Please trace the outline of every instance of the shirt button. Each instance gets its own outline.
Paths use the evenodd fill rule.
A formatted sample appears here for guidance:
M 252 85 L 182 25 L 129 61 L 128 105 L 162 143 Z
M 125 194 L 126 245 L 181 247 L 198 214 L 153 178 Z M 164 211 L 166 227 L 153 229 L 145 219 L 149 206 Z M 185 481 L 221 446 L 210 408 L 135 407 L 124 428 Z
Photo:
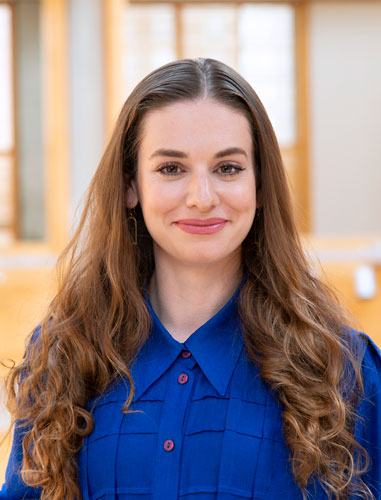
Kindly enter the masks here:
M 183 358 L 187 358 L 191 356 L 191 355 L 190 351 L 186 350 L 183 350 L 181 354 Z
M 166 440 L 164 444 L 164 449 L 167 451 L 171 451 L 174 447 L 174 443 L 173 441 L 169 439 L 170 440 Z
M 188 376 L 186 373 L 183 373 L 178 376 L 178 382 L 181 384 L 185 384 L 188 380 L 189 377 Z

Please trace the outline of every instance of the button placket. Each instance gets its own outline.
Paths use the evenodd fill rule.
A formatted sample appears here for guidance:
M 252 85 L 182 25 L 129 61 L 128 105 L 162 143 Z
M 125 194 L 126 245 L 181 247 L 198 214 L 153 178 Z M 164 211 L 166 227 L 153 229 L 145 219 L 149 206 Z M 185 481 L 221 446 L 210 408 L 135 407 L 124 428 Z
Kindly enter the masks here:
M 183 372 L 183 370 L 186 370 L 189 375 L 190 370 L 191 372 L 197 363 L 191 352 L 187 350 L 183 350 L 179 355 L 179 356 L 177 360 L 177 366 L 179 370 L 180 368 L 179 374 Z
M 185 359 L 180 356 L 171 368 L 171 373 L 168 378 L 168 383 L 166 391 L 167 397 L 163 402 L 161 420 L 158 438 L 157 463 L 157 468 L 154 482 L 155 486 L 151 500 L 160 500 L 164 498 L 167 500 L 177 500 L 180 475 L 180 470 L 179 465 L 181 461 L 184 419 L 192 390 L 194 378 L 191 368 L 195 362 L 193 358 Z M 185 369 L 189 373 L 184 373 Z

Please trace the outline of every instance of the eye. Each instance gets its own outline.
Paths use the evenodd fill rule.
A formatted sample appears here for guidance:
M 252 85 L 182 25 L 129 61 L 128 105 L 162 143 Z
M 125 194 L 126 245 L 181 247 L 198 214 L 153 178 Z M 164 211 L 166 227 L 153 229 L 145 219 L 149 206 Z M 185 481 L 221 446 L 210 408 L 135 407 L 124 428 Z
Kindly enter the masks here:
M 227 163 L 222 165 L 219 167 L 219 171 L 221 168 L 221 173 L 225 176 L 233 176 L 239 174 L 239 172 L 244 170 L 244 169 L 234 164 L 230 163 Z
M 178 164 L 174 163 L 167 163 L 158 169 L 157 171 L 166 176 L 175 176 L 180 174 L 180 170 Z
M 160 167 L 157 171 L 161 173 L 162 175 L 167 176 L 176 176 L 181 175 L 182 171 L 177 163 L 173 162 L 169 162 Z M 231 163 L 226 163 L 219 166 L 217 170 L 224 176 L 233 176 L 239 174 L 239 172 L 244 170 L 244 168 L 240 167 L 235 164 Z

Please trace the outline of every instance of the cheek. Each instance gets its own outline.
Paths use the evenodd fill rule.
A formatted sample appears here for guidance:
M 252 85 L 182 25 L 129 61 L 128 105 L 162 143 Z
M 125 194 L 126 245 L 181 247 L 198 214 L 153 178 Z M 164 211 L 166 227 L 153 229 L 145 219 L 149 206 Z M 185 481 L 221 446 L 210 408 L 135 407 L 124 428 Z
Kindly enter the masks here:
M 146 182 L 141 184 L 142 188 L 141 193 L 141 203 L 144 215 L 147 219 L 170 212 L 178 207 L 181 194 L 176 183 L 164 183 L 156 182 L 151 179 Z
M 238 212 L 245 212 L 248 216 L 255 211 L 256 203 L 255 183 L 249 179 L 247 179 L 247 182 L 238 183 L 231 186 L 227 193 L 225 198 L 229 203 L 232 208 Z

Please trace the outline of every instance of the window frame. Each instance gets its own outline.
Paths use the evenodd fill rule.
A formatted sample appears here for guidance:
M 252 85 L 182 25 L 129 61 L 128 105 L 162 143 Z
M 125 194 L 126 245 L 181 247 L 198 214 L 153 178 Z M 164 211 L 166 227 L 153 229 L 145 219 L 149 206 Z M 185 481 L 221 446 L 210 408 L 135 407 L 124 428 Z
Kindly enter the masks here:
M 44 174 L 45 185 L 44 194 L 44 204 L 46 213 L 45 232 L 45 238 L 38 240 L 29 240 L 20 238 L 19 219 L 19 205 L 18 186 L 19 180 L 17 162 L 18 153 L 17 144 L 17 110 L 16 87 L 17 83 L 16 60 L 15 17 L 14 13 L 15 1 L 0 1 L 0 3 L 9 5 L 12 10 L 12 34 L 13 44 L 12 51 L 13 65 L 14 155 L 12 182 L 13 218 L 11 230 L 13 241 L 0 247 L 0 253 L 4 256 L 18 254 L 58 254 L 66 244 L 69 234 L 68 208 L 69 204 L 68 113 L 67 42 L 67 22 L 68 0 L 40 0 L 42 65 L 43 104 L 42 108 Z
M 0 230 L 9 231 L 12 239 L 14 240 L 18 237 L 19 231 L 19 203 L 17 186 L 18 182 L 17 157 L 17 147 L 16 122 L 17 118 L 16 97 L 16 62 L 15 49 L 16 45 L 15 40 L 15 26 L 14 3 L 10 1 L 0 1 L 0 5 L 4 5 L 10 9 L 11 25 L 11 81 L 12 93 L 11 97 L 12 115 L 13 120 L 12 127 L 13 144 L 9 149 L 0 150 L 0 158 L 10 158 L 11 164 L 11 179 L 9 188 L 11 201 L 11 217 L 8 225 L 1 225 Z

